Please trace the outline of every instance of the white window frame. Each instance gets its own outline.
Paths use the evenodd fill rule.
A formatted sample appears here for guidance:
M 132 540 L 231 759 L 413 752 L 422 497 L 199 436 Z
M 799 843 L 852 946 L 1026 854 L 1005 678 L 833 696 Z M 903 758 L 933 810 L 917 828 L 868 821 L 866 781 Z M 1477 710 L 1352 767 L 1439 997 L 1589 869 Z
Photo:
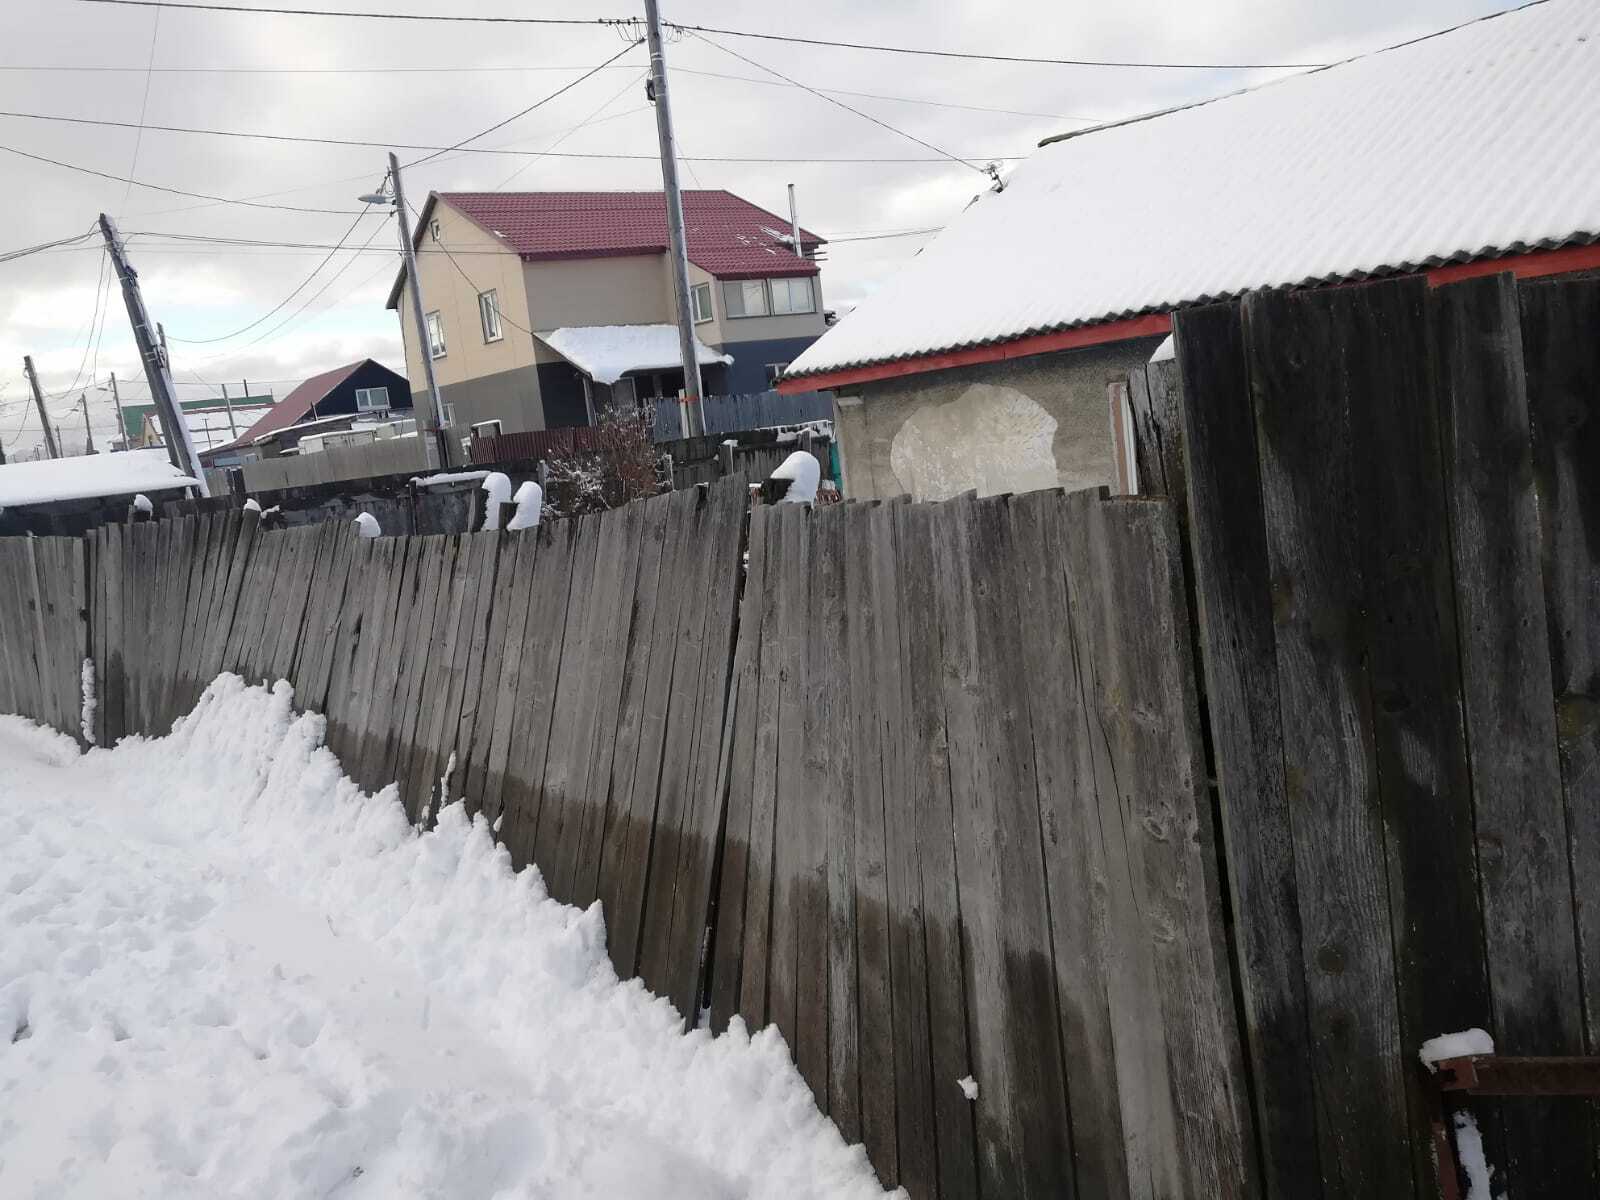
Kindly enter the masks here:
M 712 321 L 715 317 L 712 294 L 712 286 L 708 281 L 691 285 L 691 305 L 695 324 Z
M 387 386 L 380 387 L 355 389 L 355 396 L 357 412 L 386 411 L 391 407 L 389 399 Z M 382 395 L 381 403 L 371 403 L 373 395 Z
M 809 315 L 816 311 L 815 291 L 810 276 L 792 276 L 770 279 L 769 284 L 770 301 L 769 310 L 772 315 Z M 795 283 L 803 284 L 806 292 L 805 307 L 792 307 L 792 288 Z M 780 292 L 783 298 L 783 307 L 778 303 Z
M 498 303 L 497 289 L 490 289 L 478 294 L 478 304 L 481 324 L 485 345 L 503 340 L 503 326 Z
M 425 314 L 425 322 L 428 344 L 427 348 L 430 358 L 436 360 L 447 356 L 447 347 L 441 312 L 436 310 Z
M 769 387 L 776 385 L 778 379 L 790 364 L 787 361 L 782 363 L 769 363 L 765 364 L 765 370 Z
M 441 240 L 440 236 L 441 230 L 440 221 L 436 218 L 431 218 L 429 224 L 429 230 L 432 240 L 437 243 Z
M 723 286 L 726 315 L 731 319 L 744 319 L 771 316 L 770 298 L 766 280 L 760 278 L 752 280 L 725 280 Z M 752 286 L 760 296 L 761 310 L 757 312 L 747 311 L 746 300 Z M 728 289 L 737 289 L 738 299 L 737 304 L 731 301 Z

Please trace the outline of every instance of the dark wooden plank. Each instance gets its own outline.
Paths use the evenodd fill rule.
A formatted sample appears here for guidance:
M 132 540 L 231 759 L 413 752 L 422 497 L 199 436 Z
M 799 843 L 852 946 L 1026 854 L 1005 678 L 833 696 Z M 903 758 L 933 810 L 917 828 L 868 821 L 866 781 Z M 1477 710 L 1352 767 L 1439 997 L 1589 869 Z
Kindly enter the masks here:
M 282 568 L 284 583 L 268 627 L 262 671 L 266 679 L 273 682 L 282 679 L 294 682 L 292 671 L 296 650 L 303 634 L 307 609 L 310 601 L 311 579 L 320 542 L 321 526 L 309 526 L 283 531 L 287 542 Z
M 494 593 L 490 603 L 489 621 L 480 662 L 473 731 L 462 775 L 462 795 L 469 813 L 483 812 L 489 760 L 501 701 L 507 689 L 502 689 L 502 674 L 508 650 L 508 626 L 513 622 L 513 610 L 520 609 L 519 625 L 526 620 L 528 579 L 518 571 L 522 539 L 504 535 L 499 540 L 496 558 Z M 514 701 L 506 695 L 507 705 Z
M 503 652 L 498 665 L 497 686 L 499 690 L 484 771 L 484 781 L 479 802 L 484 816 L 498 832 L 504 808 L 504 792 L 514 724 L 519 714 L 517 691 L 534 588 L 534 574 L 540 543 L 540 534 L 534 530 L 516 534 L 501 554 L 511 556 L 502 562 L 500 574 L 512 584 L 505 597 L 506 621 Z
M 151 570 L 153 563 L 152 540 L 157 527 L 148 521 L 124 527 L 124 709 L 129 731 L 143 735 L 151 732 L 146 719 L 144 692 L 150 649 L 149 603 Z
M 1594 614 L 1600 611 L 1600 480 L 1594 468 L 1600 449 L 1600 352 L 1594 334 L 1600 315 L 1600 281 L 1592 278 L 1519 283 L 1526 376 L 1541 543 L 1541 558 L 1553 695 L 1574 888 L 1588 1053 L 1600 1049 L 1600 634 Z
M 475 753 L 484 753 L 477 746 L 480 721 L 480 707 L 484 701 L 485 662 L 490 649 L 501 550 L 506 536 L 502 531 L 483 534 L 477 573 L 473 583 L 473 604 L 468 635 L 462 643 L 467 655 L 460 681 L 460 697 L 453 751 L 455 764 L 448 801 L 464 799 L 470 764 Z M 476 811 L 476 804 L 469 804 L 469 811 Z M 484 727 L 486 749 L 488 723 Z
M 532 591 L 516 691 L 517 714 L 513 726 L 502 801 L 503 824 L 501 837 L 518 869 L 532 860 L 559 676 L 573 569 L 575 521 L 565 520 L 540 529 L 541 542 L 534 567 Z M 618 962 L 619 975 L 631 975 L 632 966 Z
M 1041 491 L 1013 498 L 1010 508 L 1020 636 L 1027 651 L 1023 663 L 1050 916 L 1052 956 L 1078 1191 L 1083 1196 L 1126 1197 L 1130 1194 L 1111 1020 L 1106 990 L 1104 950 L 1097 935 L 1095 908 L 1098 903 L 1089 868 L 1090 815 L 1097 811 L 1090 722 L 1078 676 L 1067 584 L 1068 564 L 1060 527 L 1065 506 L 1059 492 Z
M 1198 719 L 1178 527 L 1170 505 L 1163 499 L 1123 499 L 1097 505 L 1095 539 L 1109 593 L 1115 652 L 1096 669 L 1100 684 L 1097 723 L 1113 747 L 1120 812 L 1141 878 L 1136 883 L 1143 933 L 1152 948 L 1167 1071 L 1178 1120 L 1178 1147 L 1188 1194 L 1236 1198 L 1260 1194 L 1254 1143 L 1223 920 L 1217 850 Z
M 1496 1049 L 1503 1053 L 1573 1055 L 1585 1052 L 1576 927 L 1562 918 L 1573 903 L 1573 878 L 1562 831 L 1565 824 L 1543 584 L 1540 573 L 1540 534 L 1516 284 L 1509 274 L 1444 286 L 1433 297 L 1434 370 L 1439 389 L 1456 605 L 1460 620 L 1461 679 L 1470 757 L 1476 851 L 1483 893 L 1484 923 Z M 1513 1195 L 1600 1194 L 1591 1116 L 1582 1107 L 1552 1099 L 1500 1105 L 1503 1140 L 1495 1178 Z
M 219 600 L 203 675 L 206 684 L 223 669 L 224 656 L 228 650 L 242 591 L 259 534 L 259 518 L 254 512 L 246 512 L 236 516 L 230 512 L 228 530 L 231 538 L 225 537 L 225 549 L 231 539 L 231 551 L 228 557 L 226 581 L 219 594 Z
M 617 875 L 614 919 L 608 923 L 608 942 L 614 964 L 624 977 L 640 973 L 650 985 L 654 977 L 646 973 L 643 956 L 647 942 L 647 888 L 654 865 L 663 853 L 655 844 L 661 828 L 659 805 L 663 787 L 663 763 L 673 705 L 674 666 L 680 647 L 677 635 L 679 613 L 687 590 L 684 574 L 696 522 L 697 494 L 691 490 L 672 493 L 668 498 L 660 562 L 649 619 L 651 650 L 644 686 L 637 754 L 628 801 Z M 671 908 L 654 916 L 661 932 L 655 953 L 664 956 Z
M 328 692 L 341 626 L 355 615 L 346 611 L 345 602 L 357 540 L 338 522 L 328 522 L 328 550 L 317 589 L 314 610 L 308 614 L 308 632 L 301 661 L 297 662 L 295 674 L 297 695 L 302 706 L 309 711 L 325 712 Z
M 1232 303 L 1183 311 L 1174 320 L 1179 355 L 1190 533 L 1209 719 L 1240 965 L 1240 980 L 1257 1105 L 1265 1191 L 1270 1196 L 1321 1196 L 1316 1108 L 1293 835 L 1285 780 L 1275 636 L 1253 412 L 1246 368 L 1240 307 Z
M 439 769 L 444 760 L 440 752 L 446 729 L 444 710 L 462 608 L 467 603 L 471 548 L 467 535 L 449 535 L 441 548 L 433 612 L 431 637 L 417 700 L 417 709 L 409 754 L 398 772 L 403 803 L 412 820 L 419 821 L 437 797 Z
M 1334 368 L 1340 354 L 1321 299 L 1262 292 L 1245 300 L 1245 347 L 1255 405 L 1263 514 L 1273 598 L 1286 785 L 1299 893 L 1317 900 L 1301 906 L 1302 930 L 1324 1189 L 1328 1195 L 1410 1196 L 1413 1192 L 1413 1157 L 1407 1117 L 1407 1080 L 1413 1077 L 1413 1047 L 1405 1047 L 1395 990 L 1396 971 L 1370 690 L 1359 614 L 1364 595 L 1363 560 L 1350 520 L 1362 507 L 1347 383 Z
M 379 569 L 381 539 L 353 538 L 339 625 L 335 633 L 328 681 L 324 702 L 324 713 L 327 719 L 326 745 L 343 762 L 347 762 L 350 748 L 350 727 L 360 694 L 354 680 L 358 677 L 363 648 L 369 641 L 373 581 Z
M 391 661 L 387 665 L 391 679 L 386 718 L 374 743 L 370 774 L 385 785 L 394 784 L 404 795 L 404 770 L 409 763 L 422 699 L 421 693 L 433 642 L 434 616 L 441 583 L 441 563 L 444 550 L 443 539 L 435 534 L 417 538 L 409 549 L 391 641 Z
M 35 720 L 39 719 L 39 679 L 37 661 L 37 638 L 23 598 L 25 592 L 31 589 L 27 582 L 28 563 L 25 538 L 0 538 L 0 618 L 8 633 L 8 670 L 13 693 L 14 713 Z
M 595 706 L 598 693 L 605 606 L 598 589 L 614 561 L 613 532 L 621 527 L 609 512 L 575 518 L 572 570 L 554 711 L 545 766 L 538 827 L 533 853 L 553 896 L 567 903 L 572 899 L 583 800 L 591 754 Z
M 903 824 L 886 811 L 886 853 L 889 879 L 898 1160 L 900 1182 L 918 1194 L 965 1198 L 979 1195 L 975 1114 L 956 1081 L 972 1075 L 949 751 L 944 694 L 947 661 L 944 648 L 941 562 L 934 549 L 946 523 L 944 504 L 897 505 L 893 510 L 899 566 L 900 652 L 905 665 L 900 703 L 907 719 L 906 789 L 889 793 L 887 799 L 910 805 Z M 937 1171 L 937 1189 L 928 1175 L 930 1151 Z M 875 638 L 865 651 L 871 656 L 882 639 Z
M 609 539 L 602 540 L 597 568 L 595 606 L 604 619 L 598 643 L 601 651 L 596 664 L 597 686 L 590 722 L 592 731 L 584 789 L 579 799 L 571 888 L 573 903 L 584 908 L 598 897 L 605 838 L 611 826 L 614 767 L 625 678 L 629 664 L 629 650 L 644 517 L 644 505 L 632 504 L 611 514 L 608 523 Z
M 698 662 L 688 680 L 697 695 L 685 718 L 692 722 L 693 736 L 685 781 L 685 803 L 678 826 L 679 838 L 672 913 L 671 956 L 674 995 L 686 1013 L 698 1013 L 705 1003 L 703 958 L 709 946 L 713 886 L 727 780 L 726 704 L 733 645 L 736 589 L 743 550 L 743 523 L 749 493 L 735 481 L 712 484 L 699 514 L 700 527 L 693 544 L 701 630 Z
M 24 592 L 32 617 L 32 628 L 37 647 L 36 654 L 40 691 L 40 720 L 59 730 L 67 728 L 66 708 L 61 691 L 57 661 L 61 648 L 56 636 L 55 603 L 56 573 L 50 538 L 28 537 L 24 542 Z
M 185 636 L 180 646 L 178 687 L 175 699 L 179 713 L 187 712 L 192 706 L 200 688 L 200 663 L 205 647 L 206 629 L 212 594 L 212 569 L 223 521 L 223 514 L 205 514 L 197 517 L 194 558 L 191 568 L 188 600 L 185 610 Z
M 779 519 L 782 506 L 757 506 L 750 513 L 752 547 L 759 539 L 765 550 L 759 602 L 762 624 L 755 669 L 758 681 L 752 712 L 752 799 L 738 1011 L 749 1028 L 762 1028 L 770 1020 L 769 985 L 773 952 L 773 918 L 777 814 L 778 701 L 787 684 L 783 676 L 782 636 L 779 598 L 791 579 Z
M 347 680 L 348 706 L 340 721 L 342 735 L 337 751 L 347 772 L 367 790 L 380 786 L 369 774 L 374 722 L 381 724 L 386 716 L 374 694 L 384 685 L 382 664 L 390 659 L 390 638 L 399 589 L 398 581 L 403 572 L 409 539 L 393 537 L 374 539 L 374 550 L 365 588 L 358 594 L 363 610 L 361 635 Z
M 125 583 L 125 526 L 105 526 L 107 584 L 106 607 L 107 630 L 106 639 L 108 650 L 105 685 L 100 701 L 104 709 L 108 744 L 114 745 L 129 732 L 125 710 L 124 630 L 125 626 L 125 608 L 123 598 Z
M 413 623 L 413 612 L 422 588 L 422 557 L 426 548 L 422 541 L 411 537 L 393 538 L 397 545 L 385 595 L 381 596 L 374 632 L 376 644 L 371 695 L 360 736 L 359 776 L 370 789 L 386 786 L 394 780 L 386 758 L 403 715 L 396 698 L 409 650 L 418 634 Z
M 671 643 L 656 644 L 655 636 L 659 590 L 672 501 L 664 494 L 640 503 L 637 561 L 630 607 L 628 639 L 618 714 L 616 743 L 610 775 L 611 810 L 606 827 L 597 894 L 607 915 L 608 941 L 615 953 L 622 949 L 624 914 L 630 928 L 636 931 L 648 865 L 655 804 L 655 783 L 659 769 L 659 755 L 647 762 L 641 749 L 647 742 L 646 698 L 654 654 L 671 655 Z M 636 934 L 627 935 L 626 959 L 629 973 L 636 959 Z
M 1428 284 L 1420 277 L 1328 292 L 1324 310 L 1340 334 L 1336 349 L 1349 401 L 1356 510 L 1339 512 L 1339 538 L 1349 539 L 1353 514 L 1365 593 L 1352 615 L 1361 614 L 1378 782 L 1388 862 L 1388 896 L 1400 991 L 1401 1053 L 1408 1057 L 1429 1036 L 1482 1024 L 1489 1013 L 1489 989 L 1460 684 L 1457 627 L 1436 398 L 1429 352 Z M 1414 1170 L 1422 1189 L 1435 1171 L 1429 1135 L 1438 1100 L 1416 1071 L 1407 1071 Z M 1495 1131 L 1484 1129 L 1491 1154 L 1497 1149 Z
M 763 580 L 765 575 L 767 522 L 751 515 L 728 717 L 732 725 L 727 812 L 724 827 L 712 961 L 711 1011 L 712 1029 L 721 1034 L 739 1008 L 751 844 L 757 707 L 760 682 L 760 652 L 763 618 Z

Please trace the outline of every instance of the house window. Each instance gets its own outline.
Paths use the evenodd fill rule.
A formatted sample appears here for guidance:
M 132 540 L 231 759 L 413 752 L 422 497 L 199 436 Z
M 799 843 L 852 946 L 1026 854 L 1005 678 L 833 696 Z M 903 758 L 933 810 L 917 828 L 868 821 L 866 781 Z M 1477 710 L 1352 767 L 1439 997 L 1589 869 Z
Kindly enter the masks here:
M 490 290 L 479 294 L 478 301 L 480 312 L 480 318 L 485 344 L 501 340 L 503 336 L 501 318 L 498 306 L 497 290 Z
M 782 363 L 770 363 L 765 365 L 766 376 L 769 387 L 775 386 L 784 371 L 789 365 L 786 361 Z
M 390 407 L 387 387 L 355 389 L 356 406 L 358 411 L 371 411 L 386 410 Z
M 810 313 L 815 310 L 810 276 L 770 279 L 772 304 L 771 311 L 775 314 L 797 314 Z
M 437 310 L 427 314 L 426 319 L 430 357 L 434 359 L 443 358 L 446 354 L 446 344 L 441 315 Z
M 729 317 L 750 317 L 767 315 L 769 310 L 767 300 L 766 281 L 759 280 L 730 281 L 723 283 L 724 303 Z
M 693 286 L 691 290 L 692 308 L 695 323 L 701 323 L 712 320 L 714 316 L 710 283 L 701 283 Z
M 440 241 L 440 223 L 438 219 L 431 219 L 429 225 L 430 234 L 434 242 Z

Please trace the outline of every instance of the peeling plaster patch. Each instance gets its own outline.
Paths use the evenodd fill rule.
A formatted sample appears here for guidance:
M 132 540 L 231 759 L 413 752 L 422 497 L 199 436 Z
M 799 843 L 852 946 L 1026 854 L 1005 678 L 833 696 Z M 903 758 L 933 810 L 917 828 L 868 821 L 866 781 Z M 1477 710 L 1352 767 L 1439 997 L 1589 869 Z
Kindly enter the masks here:
M 1059 479 L 1053 444 L 1058 422 L 1040 404 L 1014 388 L 979 383 L 968 387 L 958 398 L 947 403 L 922 407 L 909 416 L 895 435 L 890 448 L 890 465 L 900 485 L 917 501 L 943 500 L 975 488 L 980 496 L 1057 487 Z

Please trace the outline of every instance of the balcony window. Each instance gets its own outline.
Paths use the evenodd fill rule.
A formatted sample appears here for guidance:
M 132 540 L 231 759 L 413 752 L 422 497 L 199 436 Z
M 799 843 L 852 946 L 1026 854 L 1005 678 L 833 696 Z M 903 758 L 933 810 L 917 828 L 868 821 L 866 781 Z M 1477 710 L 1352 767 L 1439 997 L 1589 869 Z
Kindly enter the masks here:
M 734 318 L 763 316 L 768 315 L 769 309 L 765 280 L 726 281 L 723 286 L 725 307 L 728 316 Z
M 807 314 L 815 311 L 811 277 L 802 277 L 770 279 L 771 299 L 771 311 L 775 314 Z

